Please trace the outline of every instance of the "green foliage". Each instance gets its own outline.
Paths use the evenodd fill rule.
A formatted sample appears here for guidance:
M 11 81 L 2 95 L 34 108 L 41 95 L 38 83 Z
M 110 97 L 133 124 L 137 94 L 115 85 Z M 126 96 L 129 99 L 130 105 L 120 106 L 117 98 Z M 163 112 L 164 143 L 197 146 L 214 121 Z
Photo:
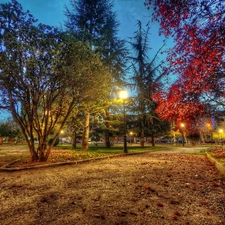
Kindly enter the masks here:
M 67 18 L 65 25 L 68 31 L 73 33 L 76 38 L 89 46 L 94 52 L 98 52 L 103 64 L 107 67 L 111 74 L 112 79 L 107 81 L 110 83 L 112 89 L 111 93 L 116 93 L 115 89 L 122 84 L 121 78 L 125 76 L 126 60 L 126 56 L 128 52 L 125 46 L 125 41 L 118 38 L 117 35 L 119 23 L 116 19 L 116 14 L 113 10 L 113 1 L 109 0 L 96 0 L 92 1 L 80 0 L 70 0 L 71 6 L 70 8 L 66 7 L 65 14 Z
M 67 18 L 65 25 L 69 31 L 73 31 L 76 36 L 79 40 L 85 41 L 91 45 L 95 46 L 95 47 L 99 46 L 102 41 L 103 43 L 103 37 L 107 35 L 105 34 L 106 28 L 109 28 L 108 24 L 111 18 L 116 24 L 115 18 L 112 18 L 112 1 L 100 0 L 89 1 L 83 0 L 71 0 L 71 11 L 66 7 L 65 14 Z M 109 29 L 108 36 L 111 29 L 115 29 L 115 26 Z
M 11 138 L 20 137 L 22 136 L 22 133 L 18 126 L 14 121 L 9 120 L 5 122 L 0 122 L 0 137 L 7 137 Z
M 200 134 L 198 133 L 193 134 L 189 135 L 186 137 L 192 141 L 196 141 L 200 140 Z
M 126 62 L 126 57 L 127 51 L 125 47 L 125 41 L 117 38 L 117 32 L 119 24 L 116 18 L 116 13 L 113 12 L 113 2 L 110 0 L 96 0 L 92 1 L 80 0 L 70 0 L 71 8 L 66 7 L 65 14 L 67 18 L 65 25 L 70 32 L 79 40 L 80 40 L 92 49 L 96 53 L 98 53 L 102 63 L 107 69 L 111 76 L 105 84 L 109 89 L 101 95 L 101 100 L 85 102 L 80 108 L 84 116 L 88 113 L 92 116 L 100 113 L 103 121 L 101 124 L 102 129 L 105 129 L 105 136 L 108 137 L 108 130 L 112 127 L 109 118 L 109 113 L 108 109 L 110 106 L 111 100 L 115 94 L 118 86 L 122 84 L 122 77 L 125 76 L 124 70 Z M 99 87 L 99 90 L 105 90 L 105 87 Z M 87 134 L 87 130 L 84 129 L 84 135 Z M 87 136 L 84 140 L 88 140 Z M 103 81 L 98 80 L 99 83 Z M 96 92 L 92 95 L 95 96 Z
M 54 139 L 55 138 L 50 138 L 48 141 L 48 145 L 51 145 Z M 59 144 L 59 138 L 57 138 L 53 146 L 55 147 L 56 146 Z
M 137 133 L 139 134 L 142 140 L 141 143 L 143 146 L 144 136 L 147 135 L 151 135 L 152 139 L 157 133 L 161 132 L 165 124 L 160 120 L 155 112 L 156 105 L 152 98 L 153 93 L 155 92 L 155 87 L 160 88 L 160 81 L 164 75 L 160 70 L 161 66 L 160 64 L 156 65 L 157 53 L 151 61 L 148 56 L 150 48 L 148 41 L 150 29 L 148 25 L 146 31 L 142 26 L 141 21 L 138 21 L 137 24 L 138 28 L 134 36 L 129 43 L 134 53 L 134 56 L 130 56 L 129 58 L 132 64 L 131 66 L 133 74 L 131 78 L 134 84 L 133 87 L 137 94 L 135 99 L 130 106 L 130 110 L 133 111 L 136 116 L 135 127 L 138 127 Z
M 94 133 L 91 139 L 91 141 L 98 142 L 96 141 L 100 141 L 100 135 L 98 133 Z
M 111 77 L 101 62 L 98 55 L 68 34 L 60 31 L 59 29 L 42 24 L 36 24 L 34 17 L 27 12 L 24 12 L 21 5 L 15 0 L 12 3 L 0 4 L 0 19 L 1 23 L 0 32 L 0 92 L 1 96 L 0 101 L 0 107 L 8 109 L 12 114 L 20 126 L 27 141 L 33 160 L 47 160 L 51 147 L 47 149 L 45 143 L 49 136 L 53 131 L 56 139 L 72 111 L 83 103 L 93 101 L 102 101 L 105 94 L 108 94 L 108 81 Z M 39 141 L 38 152 L 34 145 L 34 135 L 38 136 L 38 140 L 43 140 L 43 143 Z

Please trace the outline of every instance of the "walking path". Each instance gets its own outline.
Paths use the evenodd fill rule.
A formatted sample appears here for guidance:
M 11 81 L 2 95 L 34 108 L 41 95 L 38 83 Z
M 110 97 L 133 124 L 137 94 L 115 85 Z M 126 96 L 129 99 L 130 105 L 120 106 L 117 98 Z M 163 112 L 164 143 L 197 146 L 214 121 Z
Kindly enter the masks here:
M 208 149 L 210 149 L 210 147 L 201 147 L 197 146 L 199 147 L 182 147 L 172 148 L 168 150 L 163 150 L 158 152 L 160 153 L 162 152 L 173 153 L 192 153 L 203 152 Z
M 22 225 L 26 224 L 33 225 L 41 224 L 46 225 L 82 225 L 86 224 L 93 225 L 137 225 L 146 224 L 169 225 L 173 224 L 212 225 L 225 224 L 224 196 L 225 190 L 224 182 L 213 165 L 208 161 L 204 155 L 184 154 L 172 150 L 164 152 L 153 152 L 145 154 L 127 155 L 78 164 L 60 166 L 51 168 L 43 168 L 13 172 L 0 172 L 0 201 L 5 204 L 0 204 L 0 217 L 1 225 Z M 185 148 L 181 151 L 191 151 Z

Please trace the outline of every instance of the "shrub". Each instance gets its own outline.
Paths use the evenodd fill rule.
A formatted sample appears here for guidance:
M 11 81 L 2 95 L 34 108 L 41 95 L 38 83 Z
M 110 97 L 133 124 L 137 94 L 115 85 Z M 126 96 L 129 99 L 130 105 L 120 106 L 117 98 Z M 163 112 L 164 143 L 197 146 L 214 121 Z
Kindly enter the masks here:
M 54 144 L 54 146 L 57 146 L 59 143 L 59 138 L 57 138 Z M 48 141 L 48 145 L 49 145 L 53 142 L 53 138 L 50 138 Z

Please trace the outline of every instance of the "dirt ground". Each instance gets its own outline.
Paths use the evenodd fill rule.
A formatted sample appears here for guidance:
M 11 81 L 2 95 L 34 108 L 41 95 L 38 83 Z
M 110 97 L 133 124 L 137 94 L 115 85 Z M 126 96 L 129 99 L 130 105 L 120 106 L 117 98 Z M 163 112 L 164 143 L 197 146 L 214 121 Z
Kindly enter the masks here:
M 188 225 L 214 225 L 225 224 L 225 183 L 224 179 L 204 155 L 200 155 L 177 153 L 153 153 L 123 156 L 70 165 L 19 171 L 15 172 L 0 172 L 0 225 L 67 225 L 97 225 L 101 224 L 108 225 L 169 225 L 173 224 Z

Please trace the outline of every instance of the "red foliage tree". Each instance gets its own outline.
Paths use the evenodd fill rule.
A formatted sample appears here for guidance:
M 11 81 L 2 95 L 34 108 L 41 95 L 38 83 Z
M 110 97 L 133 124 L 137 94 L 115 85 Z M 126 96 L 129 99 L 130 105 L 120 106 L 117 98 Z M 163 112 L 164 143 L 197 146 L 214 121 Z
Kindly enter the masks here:
M 154 100 L 157 104 L 158 105 L 156 111 L 156 112 L 162 119 L 167 120 L 171 122 L 175 122 L 176 123 L 175 130 L 179 129 L 181 123 L 185 122 L 186 131 L 191 134 L 192 133 L 199 133 L 198 126 L 203 114 L 207 112 L 208 108 L 207 104 L 200 103 L 196 94 L 196 97 L 191 99 L 186 97 L 182 94 L 185 93 L 181 90 L 185 88 L 182 83 L 177 82 L 171 86 L 169 92 L 158 92 L 154 96 Z
M 158 21 L 161 27 L 159 33 L 168 36 L 173 36 L 175 43 L 174 48 L 168 51 L 168 57 L 167 59 L 171 66 L 170 73 L 178 75 L 178 80 L 170 87 L 169 94 L 161 101 L 157 110 L 163 118 L 180 118 L 183 120 L 193 120 L 199 115 L 204 112 L 205 106 L 224 106 L 225 74 L 224 68 L 225 44 L 225 1 L 217 0 L 146 0 L 145 4 L 152 12 L 153 20 Z M 166 114 L 162 115 L 163 110 Z M 160 96 L 159 92 L 157 95 Z

